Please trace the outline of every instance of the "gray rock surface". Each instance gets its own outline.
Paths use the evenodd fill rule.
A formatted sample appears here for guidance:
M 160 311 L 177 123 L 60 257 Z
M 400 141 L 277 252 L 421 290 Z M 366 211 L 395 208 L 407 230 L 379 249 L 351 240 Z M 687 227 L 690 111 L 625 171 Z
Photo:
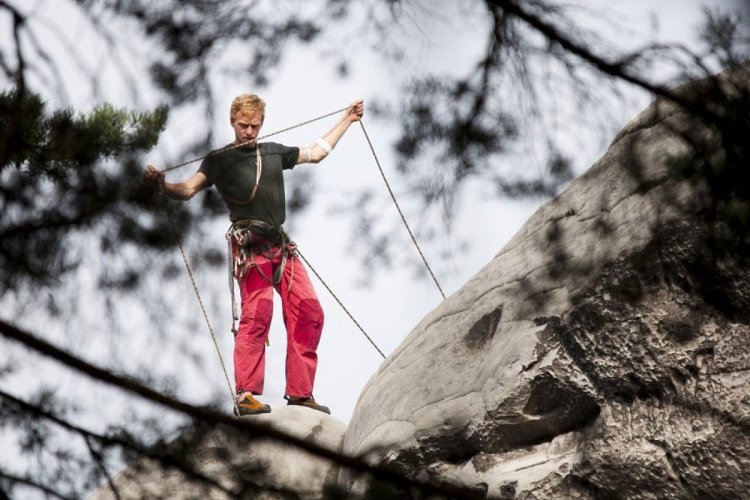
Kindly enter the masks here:
M 114 478 L 115 493 L 111 487 L 103 486 L 91 496 L 91 500 L 158 498 L 179 499 L 218 499 L 241 498 L 265 499 L 286 498 L 323 499 L 324 485 L 335 482 L 335 467 L 329 462 L 311 455 L 297 448 L 260 438 L 254 438 L 236 429 L 216 428 L 188 445 L 184 437 L 182 443 L 195 471 L 216 482 L 232 494 L 190 478 L 176 468 L 162 468 L 153 460 L 143 459 L 129 466 Z M 266 424 L 284 432 L 334 450 L 340 450 L 346 425 L 333 417 L 307 408 L 286 406 L 273 409 L 272 413 L 243 418 Z
M 364 455 L 418 477 L 433 476 L 486 490 L 489 498 L 750 498 L 750 257 L 719 241 L 722 227 L 713 216 L 721 205 L 715 181 L 696 175 L 686 175 L 680 166 L 720 165 L 727 160 L 716 133 L 673 105 L 657 100 L 623 129 L 602 158 L 555 199 L 542 206 L 506 246 L 475 277 L 422 320 L 369 381 L 357 405 L 343 444 L 345 454 Z M 722 86 L 749 89 L 748 67 L 723 77 Z M 696 96 L 711 86 L 702 81 L 679 89 L 683 95 Z M 342 475 L 341 482 L 354 491 L 362 491 L 363 482 Z

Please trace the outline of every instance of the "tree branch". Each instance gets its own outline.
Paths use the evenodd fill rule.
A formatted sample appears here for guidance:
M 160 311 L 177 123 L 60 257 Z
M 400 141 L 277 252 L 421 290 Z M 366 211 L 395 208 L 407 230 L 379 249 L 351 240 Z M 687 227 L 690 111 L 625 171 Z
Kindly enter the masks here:
M 0 397 L 12 403 L 22 411 L 30 414 L 37 418 L 43 418 L 71 432 L 78 434 L 83 438 L 95 459 L 101 455 L 91 447 L 90 440 L 94 440 L 107 447 L 119 446 L 136 452 L 143 456 L 157 461 L 164 465 L 177 468 L 188 476 L 223 491 L 231 496 L 236 494 L 212 479 L 207 477 L 191 468 L 185 463 L 167 454 L 162 454 L 151 451 L 135 442 L 114 436 L 101 435 L 75 425 L 37 406 L 22 400 L 0 389 Z M 102 465 L 103 471 L 109 480 L 108 475 Z
M 8 127 L 0 141 L 0 167 L 4 166 L 10 157 L 11 149 L 11 145 L 19 139 L 21 118 L 21 105 L 26 91 L 25 70 L 25 60 L 21 46 L 20 32 L 26 20 L 18 10 L 3 0 L 0 0 L 0 7 L 9 11 L 13 18 L 13 34 L 17 63 L 15 78 L 16 82 L 17 93 L 14 100 L 13 117 Z
M 234 418 L 205 408 L 192 405 L 157 392 L 128 377 L 120 376 L 91 364 L 43 340 L 0 319 L 0 334 L 18 342 L 39 353 L 54 359 L 75 370 L 95 380 L 117 387 L 144 399 L 189 416 L 195 420 L 210 424 L 224 424 L 260 436 L 285 443 L 322 458 L 326 459 L 357 472 L 370 474 L 376 478 L 407 488 L 416 488 L 427 493 L 439 494 L 460 498 L 483 498 L 483 494 L 474 489 L 434 481 L 430 482 L 409 478 L 393 470 L 380 466 L 374 466 L 357 457 L 352 457 L 283 432 L 269 426 L 251 420 Z
M 599 71 L 610 76 L 633 84 L 658 96 L 669 100 L 689 110 L 697 112 L 713 121 L 720 121 L 720 118 L 704 106 L 683 97 L 676 93 L 671 89 L 627 72 L 627 66 L 622 63 L 611 62 L 589 50 L 584 46 L 565 36 L 560 30 L 540 17 L 531 13 L 516 0 L 486 0 L 489 4 L 500 8 L 509 14 L 521 20 L 544 36 L 550 42 L 558 45 L 568 52 L 575 55 Z
M 0 469 L 0 478 L 9 481 L 9 482 L 26 486 L 36 489 L 44 493 L 48 496 L 50 496 L 64 500 L 75 500 L 74 497 L 65 496 L 61 493 L 35 481 L 31 478 L 18 476 L 8 473 Z M 3 490 L 0 490 L 0 494 L 2 494 Z

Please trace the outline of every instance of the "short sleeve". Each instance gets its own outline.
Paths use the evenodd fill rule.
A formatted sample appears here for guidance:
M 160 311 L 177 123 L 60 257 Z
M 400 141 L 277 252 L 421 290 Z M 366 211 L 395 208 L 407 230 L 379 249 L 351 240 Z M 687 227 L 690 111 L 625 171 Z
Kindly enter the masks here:
M 207 180 L 208 180 L 207 187 L 213 186 L 214 184 L 211 173 L 210 162 L 210 154 L 208 157 L 204 158 L 197 172 L 199 172 L 206 176 Z
M 281 155 L 282 165 L 283 169 L 291 169 L 296 166 L 299 155 L 299 148 L 297 147 L 281 146 L 280 157 Z

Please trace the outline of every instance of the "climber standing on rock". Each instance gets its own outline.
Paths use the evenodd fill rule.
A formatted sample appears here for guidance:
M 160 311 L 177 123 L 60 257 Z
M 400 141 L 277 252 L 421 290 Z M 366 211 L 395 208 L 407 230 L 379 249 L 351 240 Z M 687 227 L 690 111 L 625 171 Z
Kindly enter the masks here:
M 215 184 L 228 209 L 231 226 L 226 235 L 232 250 L 234 274 L 239 284 L 241 303 L 239 327 L 235 332 L 234 362 L 237 406 L 240 416 L 271 412 L 270 406 L 259 401 L 254 397 L 263 393 L 266 343 L 272 316 L 274 289 L 280 294 L 287 337 L 285 398 L 288 405 L 298 405 L 329 413 L 329 409 L 314 400 L 313 389 L 318 360 L 316 351 L 322 331 L 324 316 L 319 301 L 293 243 L 282 229 L 286 216 L 283 171 L 302 163 L 317 163 L 327 157 L 351 124 L 361 119 L 364 112 L 364 102 L 359 100 L 350 105 L 333 128 L 311 145 L 303 148 L 287 146 L 271 142 L 257 143 L 265 115 L 265 102 L 256 95 L 243 94 L 233 100 L 230 111 L 230 123 L 234 132 L 234 142 L 207 155 L 198 170 L 183 183 L 166 183 L 164 173 L 149 164 L 143 173 L 144 181 L 174 200 L 188 200 L 205 188 Z

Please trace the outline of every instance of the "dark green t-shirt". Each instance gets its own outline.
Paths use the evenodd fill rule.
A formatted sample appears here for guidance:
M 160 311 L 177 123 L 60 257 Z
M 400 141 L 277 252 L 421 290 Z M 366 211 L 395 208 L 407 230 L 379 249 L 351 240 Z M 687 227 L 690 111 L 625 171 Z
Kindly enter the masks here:
M 198 171 L 207 176 L 210 185 L 215 185 L 230 211 L 229 217 L 232 222 L 245 219 L 260 220 L 279 228 L 285 221 L 285 198 L 283 170 L 295 167 L 300 148 L 286 146 L 276 143 L 260 143 L 262 167 L 260 182 L 255 198 L 249 202 L 256 179 L 256 149 L 247 146 L 211 154 L 204 159 Z

